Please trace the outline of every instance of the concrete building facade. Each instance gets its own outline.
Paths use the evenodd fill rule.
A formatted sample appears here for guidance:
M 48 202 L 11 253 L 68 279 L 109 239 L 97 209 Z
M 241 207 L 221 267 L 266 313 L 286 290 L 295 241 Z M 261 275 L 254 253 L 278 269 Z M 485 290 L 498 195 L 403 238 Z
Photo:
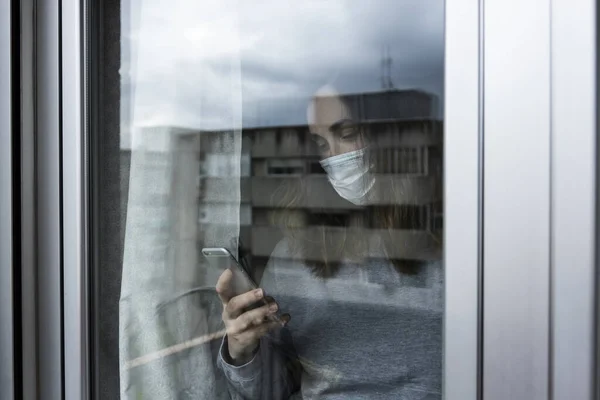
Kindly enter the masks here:
M 210 230 L 219 225 L 237 224 L 238 221 L 214 220 L 213 215 L 223 215 L 223 209 L 239 207 L 240 238 L 245 256 L 258 271 L 264 266 L 275 246 L 283 237 L 282 227 L 273 224 L 282 213 L 293 214 L 296 230 L 305 230 L 308 236 L 315 228 L 314 223 L 329 225 L 328 217 L 334 215 L 334 221 L 327 228 L 332 235 L 343 235 L 343 223 L 360 211 L 359 207 L 343 199 L 334 191 L 319 163 L 319 157 L 310 138 L 309 125 L 246 128 L 242 130 L 242 153 L 239 166 L 231 165 L 232 159 L 218 149 L 225 132 L 198 132 L 200 165 L 199 186 L 199 232 Z M 441 246 L 435 246 L 433 232 L 442 233 L 442 186 L 443 140 L 442 123 L 435 117 L 436 105 L 434 96 L 423 92 L 394 90 L 383 92 L 352 94 L 342 96 L 363 132 L 367 134 L 377 164 L 378 178 L 402 188 L 402 199 L 397 206 L 414 216 L 393 229 L 392 237 L 403 245 L 395 247 L 389 256 L 393 258 L 428 261 L 441 258 Z M 283 188 L 298 184 L 300 176 L 308 195 L 293 208 L 283 208 L 280 201 Z M 224 197 L 223 193 L 233 193 L 233 185 L 239 185 L 241 193 L 240 203 Z M 379 233 L 376 226 L 367 233 L 375 235 Z M 385 206 L 390 204 L 376 204 L 372 207 Z

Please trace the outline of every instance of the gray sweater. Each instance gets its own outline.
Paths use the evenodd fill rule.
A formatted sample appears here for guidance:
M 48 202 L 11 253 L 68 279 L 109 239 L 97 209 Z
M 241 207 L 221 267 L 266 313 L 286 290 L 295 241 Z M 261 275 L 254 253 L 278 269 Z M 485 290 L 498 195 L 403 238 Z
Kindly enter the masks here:
M 346 262 L 334 278 L 324 279 L 315 277 L 301 261 L 291 259 L 287 245 L 283 242 L 276 247 L 263 276 L 261 287 L 278 302 L 282 311 L 292 315 L 287 327 L 273 332 L 261 340 L 259 351 L 249 363 L 236 367 L 226 362 L 227 340 L 223 340 L 218 362 L 228 381 L 232 399 L 371 399 L 441 399 L 442 354 L 443 272 L 440 263 L 424 265 L 416 276 L 399 275 L 383 257 L 374 257 L 365 267 Z

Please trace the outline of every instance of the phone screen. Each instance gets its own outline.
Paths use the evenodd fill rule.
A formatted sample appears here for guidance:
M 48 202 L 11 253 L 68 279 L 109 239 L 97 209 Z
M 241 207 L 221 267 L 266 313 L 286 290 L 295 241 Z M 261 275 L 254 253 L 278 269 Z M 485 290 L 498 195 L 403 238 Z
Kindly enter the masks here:
M 226 248 L 205 248 L 201 251 L 211 265 L 223 271 L 228 268 L 232 271 L 233 279 L 232 277 L 231 288 L 232 296 L 236 296 L 258 288 L 259 287 L 246 270 Z M 263 299 L 259 301 L 247 309 L 256 308 L 268 303 L 267 299 L 264 296 Z M 277 321 L 281 321 L 280 316 L 276 315 L 272 318 Z
M 258 286 L 243 267 L 227 249 L 223 248 L 205 248 L 201 250 L 203 254 L 212 266 L 222 270 L 229 268 L 232 272 L 233 278 L 231 284 L 231 289 L 233 293 L 233 297 L 258 288 Z

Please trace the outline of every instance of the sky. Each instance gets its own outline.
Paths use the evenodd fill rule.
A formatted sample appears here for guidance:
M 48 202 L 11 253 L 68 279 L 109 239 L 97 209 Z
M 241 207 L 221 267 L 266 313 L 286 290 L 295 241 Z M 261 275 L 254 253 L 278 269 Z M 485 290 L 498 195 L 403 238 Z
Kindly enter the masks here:
M 257 0 L 253 1 L 231 0 L 132 0 L 122 3 L 121 28 L 121 110 L 124 135 L 122 145 L 129 140 L 127 133 L 131 127 L 174 126 L 196 129 L 229 129 L 246 126 L 306 124 L 306 110 L 310 97 L 324 84 L 332 84 L 341 94 L 381 90 L 381 62 L 385 48 L 392 60 L 391 79 L 395 89 L 414 88 L 430 91 L 443 100 L 444 22 L 444 2 L 437 0 Z

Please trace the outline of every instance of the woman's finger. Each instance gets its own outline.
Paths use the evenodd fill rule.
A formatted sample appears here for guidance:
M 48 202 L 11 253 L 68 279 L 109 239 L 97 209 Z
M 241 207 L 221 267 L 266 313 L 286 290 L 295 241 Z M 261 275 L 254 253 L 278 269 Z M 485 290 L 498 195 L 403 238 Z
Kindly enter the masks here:
M 276 328 L 281 328 L 281 325 L 277 322 L 272 321 L 268 321 L 256 326 L 253 326 L 246 330 L 242 333 L 236 335 L 236 340 L 244 344 L 248 344 L 252 343 L 266 335 L 267 333 Z
M 224 312 L 228 315 L 230 319 L 234 319 L 243 313 L 244 309 L 252 305 L 263 298 L 264 294 L 263 289 L 256 289 L 251 291 L 250 291 L 234 297 L 229 300 L 225 306 Z
M 240 315 L 235 322 L 238 327 L 239 331 L 243 331 L 252 327 L 253 326 L 259 326 L 266 320 L 264 318 L 277 312 L 278 307 L 276 303 L 270 303 L 270 304 L 248 311 Z
M 230 290 L 231 282 L 233 275 L 230 269 L 226 269 L 219 277 L 216 286 L 216 291 L 224 307 L 225 307 L 229 301 L 233 296 Z

